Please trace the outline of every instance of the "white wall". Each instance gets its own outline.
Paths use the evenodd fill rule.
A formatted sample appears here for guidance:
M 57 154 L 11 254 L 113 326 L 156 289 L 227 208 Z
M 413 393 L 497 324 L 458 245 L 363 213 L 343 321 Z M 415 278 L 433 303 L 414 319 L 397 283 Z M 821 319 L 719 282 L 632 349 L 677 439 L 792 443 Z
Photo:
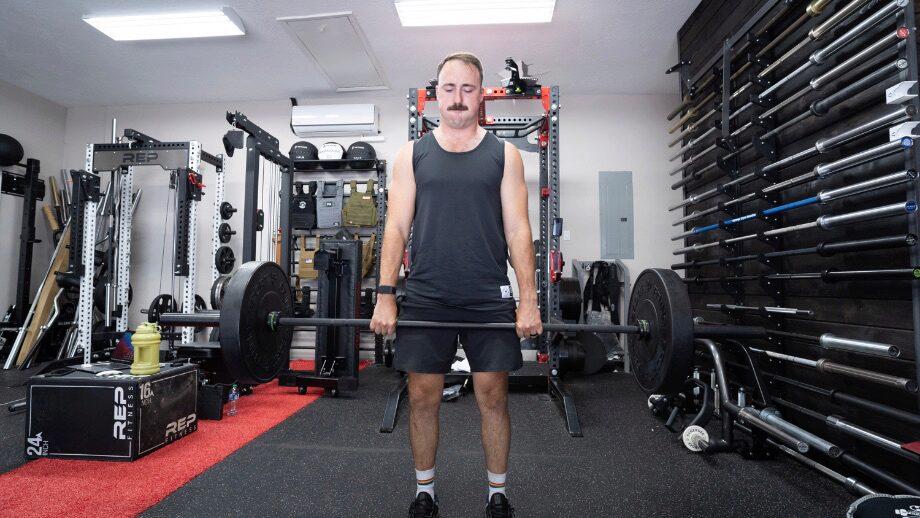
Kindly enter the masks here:
M 600 258 L 599 171 L 633 171 L 634 206 L 635 258 L 623 261 L 634 279 L 643 269 L 654 267 L 669 267 L 673 262 L 671 235 L 677 232 L 670 224 L 677 216 L 666 209 L 682 198 L 679 191 L 671 191 L 670 186 L 675 180 L 666 173 L 675 166 L 666 159 L 674 152 L 666 145 L 670 139 L 666 131 L 665 116 L 678 102 L 677 97 L 662 95 L 619 95 L 615 96 L 574 96 L 562 98 L 560 111 L 561 209 L 565 228 L 571 232 L 571 241 L 562 241 L 562 250 L 567 259 L 591 260 Z M 565 275 L 571 274 L 567 265 Z
M 64 154 L 61 148 L 64 140 L 64 131 L 67 112 L 66 108 L 0 80 L 0 132 L 14 137 L 22 144 L 25 152 L 24 160 L 32 157 L 41 161 L 40 177 L 46 180 L 50 176 L 58 177 Z M 0 198 L 0 284 L 0 311 L 5 312 L 8 306 L 13 303 L 16 295 L 19 242 L 22 218 L 22 198 L 4 194 Z M 34 244 L 33 251 L 31 289 L 33 296 L 46 273 L 53 248 L 51 234 L 41 210 L 42 204 L 52 204 L 50 186 L 46 181 L 46 199 L 36 205 L 36 238 L 43 242 Z M 24 167 L 9 166 L 2 169 L 20 174 L 24 172 Z
M 564 96 L 561 102 L 561 205 L 565 228 L 571 232 L 571 240 L 561 243 L 566 259 L 597 259 L 600 255 L 598 196 L 598 170 L 633 170 L 636 245 L 636 259 L 625 261 L 634 276 L 647 267 L 668 265 L 671 261 L 671 218 L 665 208 L 680 198 L 669 189 L 667 137 L 662 120 L 676 102 L 676 97 L 655 95 L 601 96 Z M 91 107 L 70 108 L 67 117 L 63 163 L 70 168 L 82 168 L 86 142 L 110 142 L 112 117 L 117 119 L 119 135 L 128 126 L 162 140 L 201 140 L 204 149 L 215 154 L 223 151 L 219 140 L 229 128 L 225 120 L 226 110 L 238 110 L 278 138 L 284 152 L 298 139 L 289 130 L 290 103 L 280 101 L 141 106 Z M 165 253 L 164 286 L 160 287 L 160 264 L 164 230 L 167 175 L 158 168 L 136 168 L 135 185 L 145 190 L 135 219 L 131 275 L 136 303 L 131 308 L 131 326 L 143 320 L 139 312 L 161 291 L 167 291 L 170 252 Z M 327 99 L 310 99 L 310 104 L 368 102 L 379 105 L 384 142 L 374 143 L 378 156 L 391 162 L 399 146 L 408 138 L 405 94 L 392 94 L 350 95 Z M 201 253 L 198 292 L 207 297 L 210 287 L 210 190 L 206 188 L 198 235 Z M 226 199 L 241 209 L 245 159 L 240 152 L 232 158 L 227 180 Z M 530 211 L 534 235 L 538 237 L 538 156 L 525 153 L 525 172 L 531 192 Z M 235 235 L 230 243 L 239 256 L 241 234 Z M 235 229 L 241 229 L 241 211 L 230 221 Z M 205 168 L 205 185 L 213 176 L 213 169 Z M 167 248 L 172 238 L 172 228 L 166 228 Z M 346 147 L 353 140 L 337 139 Z M 313 139 L 317 146 L 329 139 Z

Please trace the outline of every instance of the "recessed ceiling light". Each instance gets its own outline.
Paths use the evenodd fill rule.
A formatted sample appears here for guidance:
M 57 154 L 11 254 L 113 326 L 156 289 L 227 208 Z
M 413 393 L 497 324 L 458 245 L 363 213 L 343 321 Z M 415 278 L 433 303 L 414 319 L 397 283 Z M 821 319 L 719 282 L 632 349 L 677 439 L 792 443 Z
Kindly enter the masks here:
M 399 0 L 394 2 L 402 25 L 407 27 L 414 26 L 465 25 L 482 24 L 549 23 L 552 19 L 556 0 Z
M 245 35 L 245 30 L 241 20 L 232 9 L 226 7 L 221 10 L 140 15 L 108 16 L 84 16 L 83 20 L 114 40 L 124 41 L 193 38 Z

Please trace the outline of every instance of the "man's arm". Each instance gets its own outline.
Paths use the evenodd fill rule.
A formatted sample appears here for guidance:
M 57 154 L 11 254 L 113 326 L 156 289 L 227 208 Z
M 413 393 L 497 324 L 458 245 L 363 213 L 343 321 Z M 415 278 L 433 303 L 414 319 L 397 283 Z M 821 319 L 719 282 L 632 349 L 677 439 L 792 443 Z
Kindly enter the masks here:
M 524 175 L 523 163 L 518 149 L 510 143 L 505 143 L 505 164 L 501 190 L 502 212 L 504 232 L 510 255 L 510 260 L 518 282 L 519 303 L 517 314 L 517 333 L 522 338 L 543 332 L 538 309 L 536 296 L 534 255 L 531 230 L 528 213 L 528 195 Z
M 402 146 L 396 155 L 393 166 L 392 180 L 388 188 L 386 220 L 380 259 L 380 285 L 396 286 L 399 272 L 414 216 L 416 187 L 412 162 L 413 142 L 410 141 Z M 370 327 L 377 334 L 388 335 L 395 332 L 396 316 L 395 295 L 378 294 L 374 313 Z

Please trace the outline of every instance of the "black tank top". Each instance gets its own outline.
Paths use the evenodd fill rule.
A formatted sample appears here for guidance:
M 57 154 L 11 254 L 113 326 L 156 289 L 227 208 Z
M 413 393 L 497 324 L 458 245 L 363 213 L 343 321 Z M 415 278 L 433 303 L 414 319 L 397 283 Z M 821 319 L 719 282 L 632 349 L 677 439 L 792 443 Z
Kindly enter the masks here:
M 513 294 L 507 274 L 508 249 L 504 233 L 500 192 L 505 160 L 504 142 L 487 132 L 475 149 L 464 152 L 449 152 L 440 147 L 432 133 L 427 134 L 414 143 L 413 166 L 416 185 L 415 211 L 410 251 L 411 270 L 406 283 L 406 296 L 403 305 L 426 319 L 490 321 L 493 313 L 515 308 Z

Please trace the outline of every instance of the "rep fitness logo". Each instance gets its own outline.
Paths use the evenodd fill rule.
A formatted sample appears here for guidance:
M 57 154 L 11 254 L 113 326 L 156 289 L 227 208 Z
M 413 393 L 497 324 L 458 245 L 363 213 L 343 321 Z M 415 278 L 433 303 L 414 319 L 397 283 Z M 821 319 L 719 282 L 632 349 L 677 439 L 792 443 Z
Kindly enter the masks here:
M 128 402 L 126 397 L 124 387 L 115 387 L 114 394 L 114 414 L 113 437 L 120 440 L 128 439 L 125 433 L 127 427 L 128 407 Z
M 187 434 L 197 428 L 196 424 L 197 418 L 195 412 L 185 417 L 181 418 L 176 421 L 169 423 L 166 428 L 165 439 L 168 441 L 174 440 Z

